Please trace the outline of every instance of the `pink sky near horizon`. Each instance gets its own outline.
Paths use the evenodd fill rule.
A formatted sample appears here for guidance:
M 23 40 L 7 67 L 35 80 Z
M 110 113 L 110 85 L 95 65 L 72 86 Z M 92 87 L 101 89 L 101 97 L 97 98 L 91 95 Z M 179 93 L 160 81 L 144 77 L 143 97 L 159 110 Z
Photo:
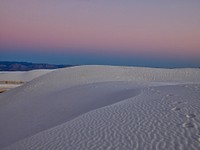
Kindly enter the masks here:
M 44 48 L 48 50 L 53 48 L 62 49 L 61 51 L 66 48 L 71 47 L 75 49 L 84 50 L 108 51 L 111 53 L 119 52 L 120 53 L 137 53 L 142 51 L 144 52 L 174 55 L 172 54 L 188 56 L 200 56 L 200 1 L 191 0 L 191 1 L 181 0 L 162 2 L 157 0 L 149 1 L 131 1 L 127 0 L 123 1 L 117 0 L 103 1 L 91 0 L 73 0 L 64 1 L 60 0 L 56 1 L 50 0 L 38 0 L 32 1 L 18 0 L 12 1 L 2 0 L 0 3 L 0 45 L 14 47 L 16 46 L 21 47 Z

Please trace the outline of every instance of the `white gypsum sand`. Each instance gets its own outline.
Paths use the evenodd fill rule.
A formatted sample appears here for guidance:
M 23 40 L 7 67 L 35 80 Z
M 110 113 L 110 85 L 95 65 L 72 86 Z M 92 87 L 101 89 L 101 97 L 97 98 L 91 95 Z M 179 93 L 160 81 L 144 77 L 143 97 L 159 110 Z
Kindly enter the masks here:
M 175 150 L 184 149 L 186 150 L 199 149 L 200 127 L 200 69 L 164 69 L 146 68 L 124 67 L 98 66 L 81 66 L 64 69 L 59 69 L 37 78 L 19 87 L 0 95 L 0 148 L 5 149 L 25 149 L 67 149 L 71 150 L 82 149 L 114 149 L 127 150 L 131 149 L 146 150 L 159 150 L 163 149 Z
M 20 86 L 26 82 L 30 81 L 31 80 L 52 71 L 53 70 L 35 70 L 31 71 L 9 71 L 11 72 L 5 71 L 0 71 L 0 93 L 4 92 L 17 87 Z
M 26 82 L 38 77 L 52 71 L 53 70 L 40 69 L 40 70 L 24 71 L 0 71 L 0 81 L 22 81 Z

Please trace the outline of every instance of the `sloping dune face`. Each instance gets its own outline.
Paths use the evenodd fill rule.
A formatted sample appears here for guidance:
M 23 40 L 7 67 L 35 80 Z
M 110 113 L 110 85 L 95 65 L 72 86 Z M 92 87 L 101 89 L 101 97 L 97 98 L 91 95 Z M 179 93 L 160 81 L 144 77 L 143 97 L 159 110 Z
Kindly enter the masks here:
M 54 70 L 34 70 L 32 71 L 16 71 L 12 72 L 0 71 L 0 93 L 2 93 L 9 90 L 17 87 L 20 86 L 26 82 L 33 80 L 33 79 L 45 74 Z
M 5 149 L 67 149 L 71 150 L 78 149 L 126 149 L 124 150 L 139 149 L 155 150 L 166 149 L 173 150 L 183 149 L 187 150 L 200 148 L 200 136 L 199 132 L 200 126 L 200 69 L 164 69 L 142 68 L 122 67 L 100 66 L 83 66 L 63 69 L 59 69 L 39 77 L 24 85 L 7 92 L 0 95 L 0 148 Z
M 0 74 L 0 81 L 21 81 L 26 82 L 45 74 L 52 71 L 53 70 L 46 70 L 42 69 L 44 70 L 40 69 L 42 70 L 25 71 L 15 71 L 11 72 L 1 71 Z

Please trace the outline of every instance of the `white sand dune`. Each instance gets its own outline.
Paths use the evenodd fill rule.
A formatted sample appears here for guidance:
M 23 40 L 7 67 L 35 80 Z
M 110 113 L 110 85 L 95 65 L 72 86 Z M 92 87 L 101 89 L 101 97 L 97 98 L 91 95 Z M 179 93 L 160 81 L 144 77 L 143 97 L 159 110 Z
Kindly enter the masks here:
M 71 68 L 59 69 L 34 79 L 28 83 L 0 95 L 0 148 L 9 150 L 16 149 L 24 150 L 31 149 L 67 149 L 72 150 L 85 149 L 90 150 L 96 149 L 145 150 L 196 150 L 200 149 L 200 69 L 163 69 L 145 68 L 123 67 L 99 66 L 81 66 Z
M 52 71 L 53 70 L 40 69 L 40 70 L 24 71 L 15 71 L 11 72 L 5 71 L 0 71 L 0 81 L 22 81 L 26 82 L 38 77 Z
M 54 70 L 34 70 L 32 71 L 14 71 L 12 72 L 0 71 L 0 93 L 17 87 L 20 86 L 26 82 L 33 80 L 33 79 L 45 74 Z

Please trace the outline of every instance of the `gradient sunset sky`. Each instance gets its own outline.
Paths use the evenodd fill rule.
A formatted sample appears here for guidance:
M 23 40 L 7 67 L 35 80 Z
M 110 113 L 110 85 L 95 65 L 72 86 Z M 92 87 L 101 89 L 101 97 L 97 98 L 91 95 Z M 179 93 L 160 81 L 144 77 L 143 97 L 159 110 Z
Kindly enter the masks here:
M 164 1 L 158 0 L 0 0 L 0 61 L 21 61 L 63 64 L 95 64 L 139 66 L 162 67 L 200 67 L 200 0 L 168 0 Z

